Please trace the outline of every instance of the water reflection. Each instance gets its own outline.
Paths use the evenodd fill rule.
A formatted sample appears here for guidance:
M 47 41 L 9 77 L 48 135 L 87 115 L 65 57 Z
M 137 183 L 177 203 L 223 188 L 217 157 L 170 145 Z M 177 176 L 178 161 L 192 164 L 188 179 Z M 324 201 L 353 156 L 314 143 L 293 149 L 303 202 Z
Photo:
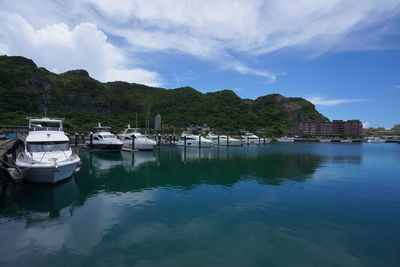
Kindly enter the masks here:
M 57 212 L 70 204 L 77 198 L 77 205 L 83 205 L 88 198 L 103 191 L 116 193 L 125 192 L 136 192 L 151 189 L 170 187 L 179 188 L 188 190 L 202 184 L 219 185 L 230 187 L 241 181 L 252 180 L 260 184 L 271 185 L 281 185 L 287 181 L 303 182 L 315 176 L 316 170 L 326 163 L 344 163 L 359 164 L 361 160 L 361 149 L 354 149 L 346 154 L 343 153 L 343 146 L 338 150 L 329 150 L 329 146 L 325 147 L 324 154 L 315 145 L 289 146 L 284 146 L 212 148 L 196 149 L 166 148 L 161 151 L 146 152 L 96 153 L 81 154 L 81 158 L 84 162 L 82 169 L 74 175 L 75 179 L 68 180 L 64 183 L 55 186 L 24 183 L 16 188 L 15 193 L 9 197 L 9 202 L 21 208 L 32 211 L 53 213 L 51 216 L 57 216 Z M 11 200 L 15 196 L 15 203 Z
M 66 208 L 70 206 L 73 202 L 79 198 L 79 190 L 73 177 L 55 185 L 30 183 L 28 182 L 24 182 L 20 184 L 9 184 L 7 189 L 8 193 L 5 200 L 4 208 L 0 214 L 0 218 L 3 216 L 10 216 L 18 218 L 24 218 L 28 224 L 36 223 L 50 219 L 56 219 L 60 217 L 60 213 Z
M 74 265 L 180 266 L 189 263 L 196 266 L 247 265 L 262 266 L 266 265 L 291 266 L 295 265 L 336 266 L 393 265 L 397 262 L 398 234 L 398 205 L 397 175 L 399 168 L 396 164 L 385 170 L 381 162 L 393 163 L 394 152 L 380 162 L 372 158 L 377 165 L 371 166 L 368 160 L 375 151 L 366 156 L 362 150 L 346 151 L 346 146 L 339 145 L 333 148 L 329 145 L 292 144 L 241 148 L 189 150 L 166 148 L 158 152 L 107 154 L 82 154 L 83 168 L 67 183 L 54 187 L 26 184 L 16 190 L 14 203 L 0 214 L 0 264 L 12 266 L 33 265 L 44 266 L 57 264 L 61 266 L 70 265 L 70 260 L 74 258 Z M 340 173 L 343 180 L 329 179 Z M 382 175 L 376 180 L 375 168 Z M 360 182 L 352 177 L 363 177 Z
M 22 208 L 33 211 L 42 212 L 56 212 L 66 207 L 79 197 L 79 192 L 78 187 L 76 186 L 74 178 L 71 178 L 60 184 L 54 185 L 27 183 L 21 184 L 17 190 L 15 200 L 18 205 Z
M 123 152 L 122 154 L 84 155 L 80 156 L 84 162 L 83 168 L 76 176 L 79 185 L 88 195 L 102 190 L 117 192 L 139 191 L 145 189 L 163 187 L 174 187 L 188 189 L 201 184 L 215 184 L 227 186 L 231 186 L 241 180 L 253 179 L 262 184 L 279 185 L 286 180 L 303 181 L 312 175 L 324 159 L 320 155 L 302 154 L 284 154 L 247 151 L 246 148 L 215 149 L 170 149 L 160 152 L 141 152 L 137 153 Z M 102 168 L 106 166 L 112 169 Z M 113 172 L 111 177 L 108 173 Z

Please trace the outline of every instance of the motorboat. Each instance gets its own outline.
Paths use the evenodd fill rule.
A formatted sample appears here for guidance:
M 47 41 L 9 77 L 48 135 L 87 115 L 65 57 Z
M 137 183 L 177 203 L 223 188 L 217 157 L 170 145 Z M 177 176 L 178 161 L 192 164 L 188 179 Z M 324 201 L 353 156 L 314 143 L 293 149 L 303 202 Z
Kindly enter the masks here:
M 16 157 L 16 166 L 22 171 L 24 179 L 31 182 L 48 183 L 54 184 L 72 176 L 80 160 L 79 156 L 73 152 L 69 145 L 69 139 L 63 131 L 63 119 L 37 118 L 28 118 L 29 122 L 29 132 L 24 141 L 24 150 Z M 59 127 L 52 127 L 42 126 L 41 124 L 51 125 L 55 124 Z
M 331 142 L 331 139 L 320 139 L 319 142 L 323 143 L 327 143 Z
M 367 140 L 368 143 L 384 143 L 387 142 L 383 139 L 379 137 L 369 137 Z
M 126 148 L 132 149 L 133 145 L 133 149 L 142 150 L 152 150 L 157 146 L 157 142 L 148 138 L 148 137 L 138 132 L 136 128 L 131 128 L 129 124 L 122 134 L 119 134 L 118 137 L 123 143 L 123 147 Z
M 120 140 L 113 134 L 110 131 L 111 128 L 106 126 L 102 126 L 100 122 L 97 127 L 94 128 L 94 132 L 91 137 L 89 142 L 88 147 L 95 150 L 106 151 L 121 151 L 123 144 L 124 143 Z
M 241 138 L 244 142 L 246 144 L 261 144 L 261 138 L 249 132 L 245 133 L 242 137 L 241 135 Z
M 214 142 L 206 138 L 202 137 L 199 135 L 195 135 L 183 132 L 180 137 L 177 144 L 178 146 L 197 147 L 212 147 L 214 144 Z
M 214 145 L 229 146 L 239 146 L 243 145 L 243 144 L 242 140 L 233 138 L 229 136 L 223 135 L 217 135 L 210 133 L 209 133 L 206 138 L 212 141 Z
M 343 143 L 351 143 L 352 141 L 352 139 L 348 138 L 343 138 L 345 139 L 341 139 L 340 142 Z
M 284 136 L 285 137 L 277 138 L 277 142 L 294 142 L 295 140 L 295 138 L 294 137 L 290 137 Z

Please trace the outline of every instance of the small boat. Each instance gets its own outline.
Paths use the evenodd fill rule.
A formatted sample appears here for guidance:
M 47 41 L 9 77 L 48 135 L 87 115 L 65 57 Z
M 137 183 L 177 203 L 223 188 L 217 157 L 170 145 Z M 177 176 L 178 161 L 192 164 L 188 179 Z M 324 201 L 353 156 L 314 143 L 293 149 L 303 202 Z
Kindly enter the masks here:
M 80 160 L 79 156 L 73 152 L 69 145 L 69 139 L 63 131 L 63 119 L 37 118 L 29 118 L 29 131 L 24 141 L 24 150 L 16 157 L 16 166 L 22 170 L 24 179 L 28 181 L 42 183 L 49 183 L 54 184 L 72 176 Z M 57 124 L 59 127 L 51 127 L 43 126 L 39 123 L 52 124 Z
M 157 143 L 156 141 L 150 139 L 146 136 L 140 133 L 135 129 L 130 127 L 130 125 L 128 125 L 128 126 L 124 131 L 123 133 L 118 135 L 118 138 L 122 141 L 124 145 L 122 146 L 125 148 L 132 149 L 132 145 L 134 146 L 133 149 L 142 150 L 152 150 L 156 147 Z
M 115 136 L 115 135 L 110 132 L 110 127 L 103 126 L 102 127 L 100 122 L 97 127 L 94 128 L 94 133 L 93 133 L 90 141 L 89 142 L 88 147 L 95 150 L 106 151 L 121 151 L 123 144 L 124 143 Z
M 187 147 L 212 147 L 214 144 L 214 142 L 206 138 L 200 136 L 187 133 L 183 132 L 180 137 L 177 144 L 179 146 L 185 146 L 185 142 Z
M 249 132 L 246 133 L 242 136 L 241 137 L 242 141 L 243 139 L 244 144 L 260 144 L 262 143 L 261 138 Z
M 346 139 L 341 139 L 340 142 L 343 143 L 350 143 L 353 141 L 349 138 L 344 138 Z
M 323 143 L 327 143 L 331 142 L 331 139 L 320 139 L 319 142 Z
M 207 135 L 207 139 L 211 140 L 214 144 L 214 145 L 229 146 L 239 146 L 243 145 L 243 141 L 238 139 L 233 138 L 225 135 L 217 135 L 210 133 Z
M 387 142 L 383 139 L 379 137 L 369 137 L 367 140 L 368 143 L 384 143 Z
M 280 138 L 279 139 L 278 137 L 277 142 L 294 142 L 295 140 L 295 138 L 293 137 L 289 137 L 285 136 Z

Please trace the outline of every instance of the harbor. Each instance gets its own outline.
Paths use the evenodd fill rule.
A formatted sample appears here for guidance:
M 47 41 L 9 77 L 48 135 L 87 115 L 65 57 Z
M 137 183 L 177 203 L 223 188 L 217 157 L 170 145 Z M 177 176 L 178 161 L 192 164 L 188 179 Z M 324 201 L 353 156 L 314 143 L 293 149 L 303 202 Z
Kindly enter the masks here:
M 180 146 L 167 146 L 151 151 L 109 153 L 81 151 L 78 155 L 83 163 L 80 169 L 69 179 L 55 185 L 49 185 L 26 182 L 8 185 L 7 194 L 3 195 L 0 213 L 0 236 L 0 262 L 20 266 L 28 261 L 38 265 L 50 265 L 56 260 L 58 266 L 70 266 L 68 259 L 74 258 L 74 265 L 118 265 L 121 260 L 127 265 L 181 265 L 189 261 L 194 265 L 218 265 L 222 257 L 233 265 L 254 264 L 290 265 L 300 261 L 312 262 L 318 265 L 345 265 L 350 262 L 374 265 L 378 262 L 387 266 L 395 266 L 399 259 L 397 253 L 391 253 L 399 246 L 397 221 L 400 221 L 397 202 L 400 145 L 388 143 L 336 143 L 296 142 L 290 143 L 276 142 L 267 145 L 197 148 L 184 148 Z M 198 253 L 206 253 L 208 257 L 197 257 Z M 321 250 L 316 258 L 315 247 Z M 265 253 L 264 246 L 272 249 Z
M 0 267 L 132 266 L 139 267 L 309 267 L 400 267 L 400 138 L 399 104 L 400 94 L 400 0 L 380 1 L 244 1 L 163 1 L 113 0 L 89 1 L 35 1 L 1 0 L 0 26 Z

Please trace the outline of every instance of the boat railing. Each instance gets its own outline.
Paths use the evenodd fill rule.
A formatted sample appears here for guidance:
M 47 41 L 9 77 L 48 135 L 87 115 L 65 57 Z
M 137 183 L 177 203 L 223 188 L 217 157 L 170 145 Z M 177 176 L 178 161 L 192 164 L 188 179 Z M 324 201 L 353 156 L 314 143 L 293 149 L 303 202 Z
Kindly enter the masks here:
M 36 163 L 45 163 L 42 161 L 46 152 L 45 152 L 41 158 L 42 159 L 38 160 L 33 159 L 32 154 L 31 152 L 31 156 L 29 156 L 25 153 L 21 153 L 19 156 L 19 160 L 24 162 L 27 163 L 33 164 Z M 72 152 L 72 153 L 69 157 L 64 153 L 66 160 L 73 160 L 77 158 L 79 156 L 76 153 Z
M 62 131 L 62 128 L 56 127 L 32 127 L 28 130 L 31 131 Z

